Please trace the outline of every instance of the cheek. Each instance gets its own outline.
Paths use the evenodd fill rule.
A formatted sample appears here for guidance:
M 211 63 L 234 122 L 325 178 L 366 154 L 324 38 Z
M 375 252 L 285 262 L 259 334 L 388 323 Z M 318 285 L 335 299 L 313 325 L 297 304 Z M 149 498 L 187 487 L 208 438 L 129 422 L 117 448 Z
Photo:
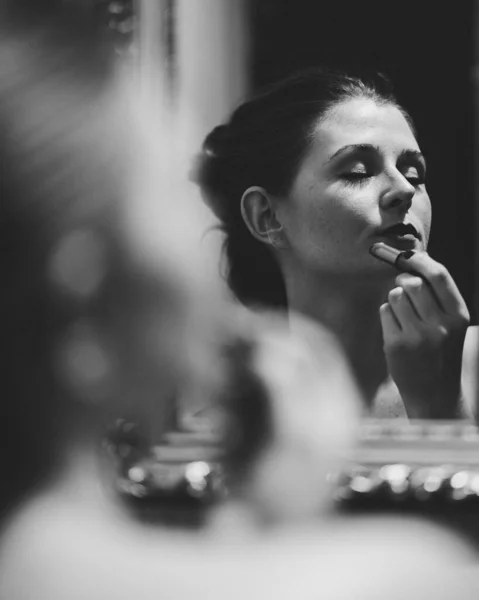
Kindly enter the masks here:
M 351 245 L 351 241 L 356 239 L 364 229 L 365 223 L 370 220 L 368 216 L 368 207 L 370 203 L 360 195 L 354 194 L 347 190 L 329 190 L 304 196 L 295 200 L 285 228 L 289 234 L 291 246 L 299 250 L 321 251 L 326 253 L 330 253 L 340 246 L 343 247 L 346 243 Z

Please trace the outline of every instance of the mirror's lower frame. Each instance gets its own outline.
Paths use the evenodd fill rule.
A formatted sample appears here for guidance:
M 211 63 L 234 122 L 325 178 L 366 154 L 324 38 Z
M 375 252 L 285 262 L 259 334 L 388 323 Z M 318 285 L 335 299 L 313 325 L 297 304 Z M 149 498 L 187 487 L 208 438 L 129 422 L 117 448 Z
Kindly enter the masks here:
M 363 422 L 354 458 L 346 462 L 340 472 L 329 474 L 337 509 L 344 514 L 398 513 L 417 514 L 451 526 L 467 536 L 479 548 L 479 428 L 463 421 L 408 421 L 396 419 L 392 420 L 367 420 Z M 170 521 L 179 508 L 178 523 L 184 524 L 186 511 L 195 519 L 217 501 L 227 494 L 221 463 L 221 455 L 217 441 L 205 434 L 176 433 L 175 443 L 166 443 L 147 452 L 141 451 L 131 435 L 132 427 L 124 422 L 118 425 L 115 441 L 112 437 L 108 443 L 109 453 L 116 459 L 118 491 L 135 512 L 154 519 L 156 510 Z M 130 432 L 130 441 L 120 435 L 122 428 Z

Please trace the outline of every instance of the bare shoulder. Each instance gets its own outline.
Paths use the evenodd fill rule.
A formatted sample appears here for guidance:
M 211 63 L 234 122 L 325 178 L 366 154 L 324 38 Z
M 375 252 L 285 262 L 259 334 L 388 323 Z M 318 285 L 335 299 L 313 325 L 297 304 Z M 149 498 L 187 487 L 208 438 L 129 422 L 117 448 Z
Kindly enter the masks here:
M 479 382 L 478 372 L 479 368 L 479 326 L 470 326 L 467 332 L 464 347 L 462 369 L 462 387 L 464 398 L 468 407 L 473 409 L 474 414 L 476 414 L 477 395 Z

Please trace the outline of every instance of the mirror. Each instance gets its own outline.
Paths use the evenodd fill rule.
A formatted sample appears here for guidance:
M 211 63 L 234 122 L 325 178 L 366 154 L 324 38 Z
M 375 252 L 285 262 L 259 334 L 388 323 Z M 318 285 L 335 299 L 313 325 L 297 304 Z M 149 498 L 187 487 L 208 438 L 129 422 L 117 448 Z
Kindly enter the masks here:
M 294 71 L 320 63 L 365 65 L 385 72 L 392 78 L 398 97 L 412 114 L 419 132 L 419 141 L 428 163 L 428 191 L 433 203 L 434 221 L 428 253 L 451 273 L 471 313 L 471 323 L 475 325 L 475 222 L 473 160 L 473 84 L 470 75 L 473 64 L 473 1 L 464 2 L 452 12 L 432 2 L 404 3 L 393 24 L 379 1 L 361 5 L 354 3 L 320 3 L 304 0 L 292 6 L 287 0 L 240 0 L 226 4 L 221 0 L 204 0 L 201 5 L 185 0 L 137 3 L 139 13 L 133 21 L 127 3 L 110 2 L 110 13 L 127 15 L 127 23 L 136 22 L 136 69 L 144 86 L 157 78 L 157 89 L 178 119 L 180 144 L 187 154 L 193 154 L 209 131 L 224 120 L 243 97 Z M 479 497 L 476 472 L 478 432 L 472 421 L 408 419 L 402 406 L 383 406 L 363 421 L 358 449 L 342 487 L 338 487 L 342 502 L 363 501 L 365 497 L 385 498 L 377 491 L 387 489 L 390 499 L 422 498 L 439 491 L 450 500 Z M 172 460 L 178 468 L 177 482 L 185 483 L 193 497 L 208 497 L 220 479 L 214 461 L 217 439 L 200 424 L 203 406 L 192 405 L 179 407 L 167 431 L 158 433 L 153 454 L 155 463 Z M 130 463 L 122 484 L 141 495 L 146 493 L 141 483 L 145 471 Z M 178 464 L 191 460 L 211 465 L 191 478 Z M 207 226 L 216 223 L 211 214 L 206 211 L 200 213 Z M 220 235 L 215 241 L 210 237 L 219 261 Z M 445 43 L 444 33 L 460 42 L 452 46 Z M 201 483 L 191 484 L 197 475 Z M 411 493 L 414 476 L 417 485 Z

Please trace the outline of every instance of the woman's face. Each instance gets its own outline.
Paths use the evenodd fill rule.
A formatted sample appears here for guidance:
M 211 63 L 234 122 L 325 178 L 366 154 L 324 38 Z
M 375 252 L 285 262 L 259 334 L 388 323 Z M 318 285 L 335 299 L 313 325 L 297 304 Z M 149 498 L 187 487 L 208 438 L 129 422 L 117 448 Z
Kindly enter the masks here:
M 373 242 L 382 241 L 401 249 L 426 249 L 429 236 L 431 213 L 430 201 L 425 186 L 425 162 L 413 133 L 400 110 L 389 104 L 380 104 L 368 98 L 356 98 L 342 102 L 332 108 L 315 128 L 314 139 L 285 202 L 280 202 L 277 215 L 283 226 L 294 262 L 325 272 L 354 272 L 369 270 L 380 272 L 388 268 L 368 253 Z

